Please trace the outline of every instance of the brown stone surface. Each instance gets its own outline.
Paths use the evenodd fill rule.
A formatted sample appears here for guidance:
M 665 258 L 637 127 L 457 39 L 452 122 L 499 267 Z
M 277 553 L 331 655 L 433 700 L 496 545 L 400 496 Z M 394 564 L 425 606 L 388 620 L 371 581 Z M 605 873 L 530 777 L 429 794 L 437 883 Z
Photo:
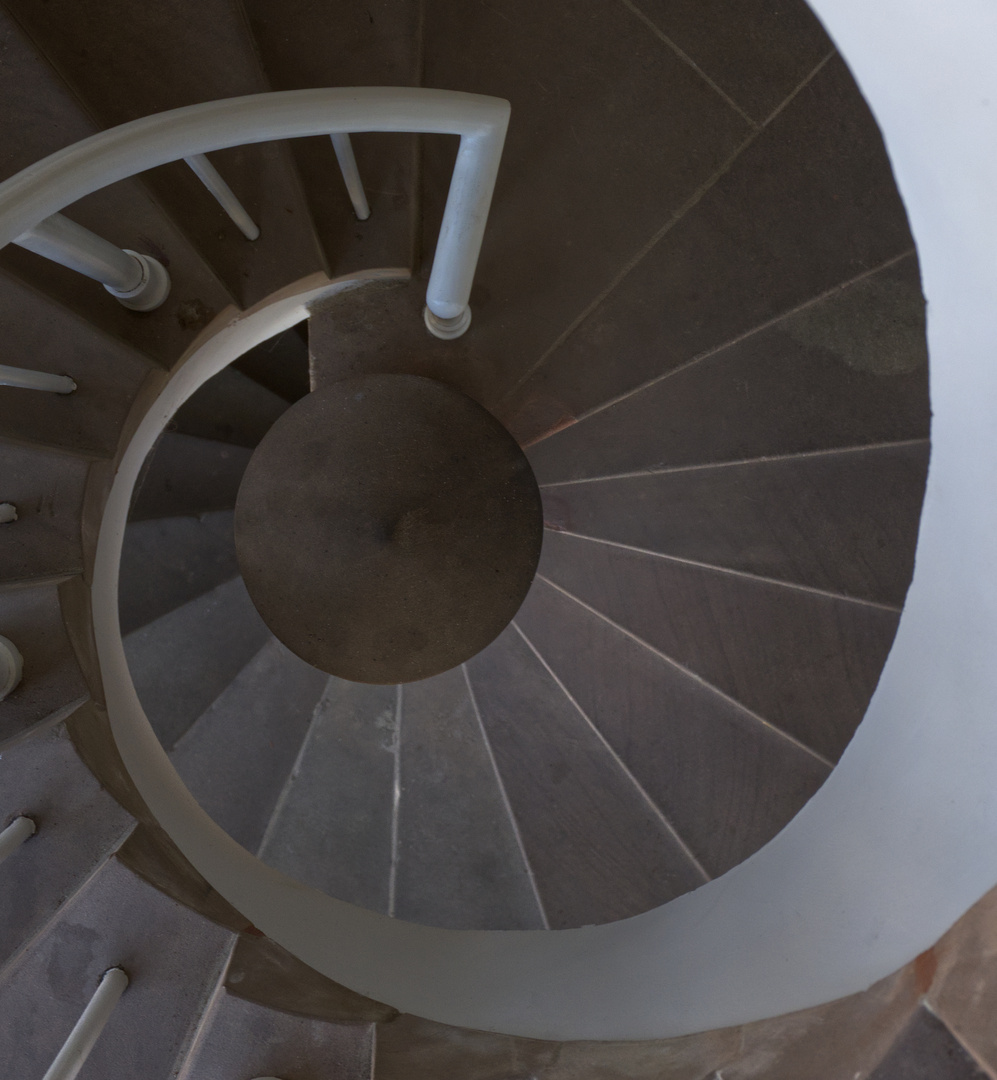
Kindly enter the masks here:
M 155 822 L 127 771 L 116 746 L 105 707 L 96 701 L 91 701 L 82 706 L 66 721 L 66 728 L 80 757 L 106 790 L 133 816 L 148 823 Z
M 117 858 L 136 875 L 182 904 L 214 922 L 236 932 L 244 932 L 251 924 L 215 890 L 192 866 L 161 827 L 153 823 L 140 823 L 116 854 Z
M 939 941 L 932 952 L 937 967 L 927 999 L 939 1015 L 972 1052 L 997 1075 L 997 949 L 997 888 L 986 895 Z
M 913 965 L 908 965 L 899 972 L 876 983 L 869 990 L 824 1005 L 744 1026 L 735 1061 L 723 1067 L 723 1080 L 850 1080 L 868 1076 L 905 1026 L 918 1001 L 919 991 Z
M 343 1022 L 388 1022 L 398 1016 L 397 1010 L 354 992 L 320 974 L 275 943 L 254 932 L 240 935 L 227 971 L 225 987 L 229 994 L 276 1009 L 319 1020 Z
M 379 1024 L 377 1032 L 376 1078 L 382 1080 L 504 1080 L 546 1076 L 545 1069 L 557 1059 L 559 1044 L 452 1027 L 403 1013 L 391 1023 Z

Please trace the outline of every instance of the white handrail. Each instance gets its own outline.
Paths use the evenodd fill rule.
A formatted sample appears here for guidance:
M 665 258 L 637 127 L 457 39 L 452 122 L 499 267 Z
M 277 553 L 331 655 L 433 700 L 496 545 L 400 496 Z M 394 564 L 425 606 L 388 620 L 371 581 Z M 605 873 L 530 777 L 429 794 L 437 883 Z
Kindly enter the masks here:
M 30 837 L 36 832 L 35 822 L 30 818 L 22 815 L 15 818 L 0 834 L 0 864 L 6 859 Z
M 157 260 L 130 250 L 120 248 L 59 213 L 54 213 L 14 238 L 15 244 L 98 281 L 125 306 L 134 310 L 149 311 L 159 307 L 165 300 L 170 288 L 170 279 L 165 267 Z
M 195 154 L 185 158 L 186 162 L 244 236 L 251 241 L 258 239 L 261 231 L 227 183 L 204 154 Z
M 53 1062 L 45 1074 L 43 1080 L 74 1080 L 82 1068 L 111 1015 L 114 1008 L 128 984 L 128 977 L 122 969 L 116 967 L 108 970 L 104 975 L 94 994 Z
M 68 376 L 54 374 L 0 364 L 0 386 L 6 386 L 38 390 L 62 394 L 69 394 L 77 389 L 77 385 L 73 379 Z
M 420 88 L 361 87 L 276 92 L 199 104 L 150 116 L 104 131 L 45 158 L 0 184 L 0 248 L 87 194 L 139 172 L 173 161 L 231 146 L 282 139 L 362 131 L 443 133 L 459 135 L 461 139 L 427 292 L 427 326 L 441 336 L 457 336 L 471 319 L 468 303 L 509 119 L 510 103 L 494 97 Z

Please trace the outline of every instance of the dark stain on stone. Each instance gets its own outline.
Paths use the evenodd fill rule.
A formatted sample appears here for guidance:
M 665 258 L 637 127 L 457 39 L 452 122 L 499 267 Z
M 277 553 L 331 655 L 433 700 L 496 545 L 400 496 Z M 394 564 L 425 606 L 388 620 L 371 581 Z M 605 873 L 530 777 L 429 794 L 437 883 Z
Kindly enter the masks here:
M 801 345 L 824 350 L 853 370 L 879 376 L 897 376 L 924 369 L 928 361 L 925 325 L 925 303 L 918 284 L 880 272 L 849 285 L 833 295 L 788 317 L 783 324 L 785 331 Z
M 209 323 L 214 316 L 215 312 L 197 298 L 181 302 L 177 309 L 176 316 L 179 326 L 184 330 L 200 330 Z

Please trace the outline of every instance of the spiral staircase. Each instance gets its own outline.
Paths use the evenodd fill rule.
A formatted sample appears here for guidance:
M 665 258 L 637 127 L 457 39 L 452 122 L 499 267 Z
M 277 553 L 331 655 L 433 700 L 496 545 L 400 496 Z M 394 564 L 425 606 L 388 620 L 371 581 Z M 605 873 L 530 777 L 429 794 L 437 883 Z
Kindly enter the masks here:
M 5 364 L 72 377 L 71 395 L 0 386 L 0 498 L 17 516 L 1 525 L 0 631 L 24 654 L 23 680 L 0 704 L 0 827 L 26 815 L 38 830 L 0 865 L 0 1055 L 4 1076 L 41 1080 L 108 968 L 126 971 L 129 984 L 78 1075 L 83 1078 L 483 1080 L 997 1077 L 997 1042 L 989 1019 L 997 992 L 997 897 L 988 894 L 935 946 L 866 991 L 783 1014 L 660 1039 L 545 1039 L 429 1020 L 335 981 L 263 931 L 189 859 L 145 799 L 114 742 L 89 616 L 95 542 L 109 489 L 135 426 L 177 371 L 224 329 L 288 296 L 310 296 L 306 318 L 245 350 L 181 404 L 145 461 L 124 534 L 117 609 L 132 681 L 155 733 L 190 793 L 225 833 L 272 868 L 325 895 L 396 919 L 456 931 L 550 931 L 613 923 L 657 909 L 744 864 L 792 821 L 829 777 L 860 723 L 889 654 L 912 575 L 929 453 L 928 365 L 918 258 L 879 132 L 847 68 L 808 8 L 759 2 L 439 5 L 430 0 L 362 5 L 223 0 L 140 10 L 100 0 L 3 0 L 3 177 L 114 124 L 202 101 L 321 86 L 430 86 L 509 98 L 513 115 L 463 337 L 429 337 L 420 314 L 456 147 L 448 136 L 363 133 L 353 139 L 371 216 L 357 220 L 328 138 L 232 147 L 211 158 L 261 231 L 248 241 L 180 161 L 85 196 L 66 215 L 117 245 L 162 261 L 174 287 L 157 311 L 130 312 L 93 282 L 12 244 L 0 252 Z M 543 497 L 545 534 L 538 575 L 511 625 L 466 664 L 419 682 L 383 686 L 331 678 L 287 650 L 257 613 L 238 571 L 232 513 L 252 451 L 291 405 L 348 377 L 416 374 L 457 389 L 490 410 L 525 448 Z

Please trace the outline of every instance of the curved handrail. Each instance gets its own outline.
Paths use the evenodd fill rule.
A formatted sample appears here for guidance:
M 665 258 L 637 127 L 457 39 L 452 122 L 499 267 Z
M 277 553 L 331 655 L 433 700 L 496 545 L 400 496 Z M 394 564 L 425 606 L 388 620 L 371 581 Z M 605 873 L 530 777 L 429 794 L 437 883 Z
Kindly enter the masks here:
M 503 99 L 459 92 L 418 88 L 360 87 L 275 92 L 209 102 L 160 113 L 109 129 L 48 156 L 0 184 L 0 248 L 82 197 L 119 180 L 169 162 L 243 144 L 291 138 L 357 132 L 428 132 L 460 135 L 460 141 L 427 292 L 427 306 L 442 331 L 467 328 L 468 301 L 495 184 L 510 113 L 509 103 Z
M 848 56 L 884 131 L 917 240 L 928 299 L 934 445 L 914 576 L 897 637 L 864 721 L 830 778 L 789 826 L 750 859 L 691 894 L 635 918 L 575 931 L 450 932 L 401 922 L 329 898 L 264 866 L 211 821 L 178 779 L 141 709 L 128 673 L 117 626 L 116 569 L 131 490 L 143 459 L 176 404 L 253 342 L 252 316 L 214 331 L 201 372 L 181 370 L 137 428 L 110 491 L 93 569 L 94 625 L 112 725 L 123 758 L 150 808 L 194 865 L 259 928 L 322 972 L 374 998 L 442 1022 L 552 1039 L 655 1038 L 741 1023 L 815 1005 L 864 988 L 922 952 L 997 880 L 997 682 L 992 658 L 997 652 L 997 503 L 991 493 L 997 469 L 997 366 L 991 361 L 997 334 L 997 216 L 991 208 L 997 153 L 991 109 L 997 107 L 997 72 L 990 55 L 997 36 L 997 10 L 985 0 L 952 0 L 942 7 L 913 0 L 812 0 Z M 22 226 L 61 207 L 58 196 L 34 197 L 12 191 Z M 325 121 L 350 111 L 343 101 L 315 107 Z M 57 160 L 46 175 L 59 191 L 72 193 Z M 301 310 L 278 312 L 285 321 L 305 317 Z M 233 140 L 247 141 L 245 123 Z M 944 79 L 925 78 L 939 67 Z

